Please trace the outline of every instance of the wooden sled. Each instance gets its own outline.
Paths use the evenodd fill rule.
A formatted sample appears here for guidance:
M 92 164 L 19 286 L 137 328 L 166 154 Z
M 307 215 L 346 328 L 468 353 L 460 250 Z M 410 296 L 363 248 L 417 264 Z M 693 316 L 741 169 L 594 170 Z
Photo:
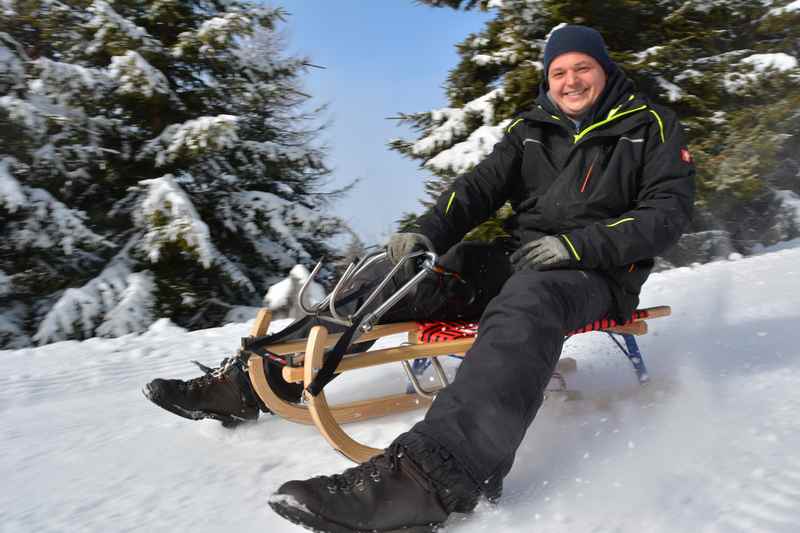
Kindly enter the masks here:
M 360 331 L 357 342 L 375 340 L 385 336 L 406 333 L 409 341 L 402 346 L 350 354 L 344 357 L 335 368 L 337 374 L 392 363 L 400 362 L 414 389 L 409 392 L 330 406 L 322 389 L 314 396 L 308 389 L 322 367 L 326 349 L 334 346 L 343 334 L 330 334 L 325 326 L 312 327 L 306 339 L 262 345 L 262 352 L 274 358 L 283 356 L 282 376 L 285 381 L 303 385 L 302 403 L 294 403 L 284 400 L 270 387 L 265 370 L 265 357 L 249 351 L 248 365 L 251 384 L 263 403 L 275 414 L 293 422 L 315 425 L 332 447 L 354 462 L 361 463 L 384 451 L 355 441 L 340 427 L 344 424 L 430 406 L 438 390 L 447 385 L 447 378 L 437 356 L 464 355 L 474 342 L 474 335 L 441 342 L 423 342 L 431 337 L 421 331 L 428 326 L 413 322 L 375 324 L 386 309 L 398 301 L 408 290 L 425 277 L 426 273 L 421 271 L 375 312 L 367 314 L 358 324 Z M 647 380 L 646 369 L 634 337 L 647 333 L 647 320 L 670 315 L 671 309 L 666 306 L 637 310 L 628 322 L 619 325 L 610 320 L 599 320 L 568 334 L 572 335 L 593 331 L 623 335 L 627 349 L 614 339 L 633 365 L 641 383 Z M 352 264 L 332 293 L 314 309 L 303 309 L 317 317 L 327 305 L 330 310 L 326 320 L 341 324 L 345 322 L 330 302 L 336 301 L 338 290 L 348 276 L 358 276 L 358 269 Z M 422 362 L 430 360 L 439 380 L 439 386 L 432 389 L 424 389 L 417 379 L 409 361 Z M 248 340 L 264 338 L 272 318 L 269 310 L 261 309 L 258 314 L 248 338 L 242 344 L 247 352 Z M 562 378 L 559 372 L 569 371 L 575 364 L 574 360 L 563 360 L 554 377 Z M 431 272 L 437 257 L 426 251 L 427 261 L 424 267 Z M 414 253 L 401 261 L 387 277 L 384 283 L 402 267 L 403 261 L 414 258 Z M 381 290 L 380 285 L 361 308 L 366 308 L 372 297 Z M 309 279 L 313 278 L 321 265 L 317 265 Z M 305 285 L 300 294 L 301 307 Z

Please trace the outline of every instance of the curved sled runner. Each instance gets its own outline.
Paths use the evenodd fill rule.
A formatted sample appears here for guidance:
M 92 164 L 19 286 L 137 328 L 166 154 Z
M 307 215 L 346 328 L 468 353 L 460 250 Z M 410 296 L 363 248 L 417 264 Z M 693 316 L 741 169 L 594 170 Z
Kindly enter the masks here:
M 448 383 L 437 356 L 464 356 L 474 341 L 477 324 L 405 322 L 375 325 L 381 314 L 382 305 L 376 313 L 363 314 L 361 320 L 351 320 L 349 329 L 342 333 L 330 334 L 324 325 L 313 326 L 306 339 L 258 345 L 258 350 L 248 350 L 249 346 L 265 337 L 272 315 L 267 309 L 260 310 L 248 339 L 243 339 L 243 350 L 248 352 L 249 375 L 254 389 L 264 404 L 274 413 L 293 422 L 315 425 L 332 447 L 355 462 L 364 462 L 383 451 L 358 442 L 349 436 L 340 425 L 429 406 L 438 391 Z M 338 405 L 330 405 L 322 388 L 334 376 L 350 371 L 399 361 L 413 387 L 409 392 Z M 622 324 L 609 320 L 598 320 L 568 334 L 568 336 L 593 331 L 603 331 L 610 334 L 617 345 L 629 359 L 641 383 L 648 381 L 646 368 L 634 336 L 647 334 L 647 320 L 670 315 L 671 309 L 667 306 L 659 306 L 636 311 L 630 320 Z M 303 389 L 303 403 L 294 403 L 284 400 L 271 387 L 265 371 L 265 359 L 279 360 L 282 367 L 282 379 L 289 383 L 300 383 Z M 399 333 L 408 333 L 408 343 L 400 346 L 343 355 L 344 348 L 351 346 L 357 337 L 359 343 Z M 424 389 L 416 378 L 429 364 L 433 367 L 440 384 L 432 389 Z M 566 384 L 561 374 L 575 369 L 575 361 L 571 359 L 561 360 L 553 377 L 566 391 Z M 393 305 L 411 287 L 425 275 L 424 270 L 397 292 L 399 296 L 388 304 Z M 335 290 L 313 311 L 315 316 L 337 296 Z M 330 323 L 343 323 L 334 306 L 330 304 Z M 622 335 L 625 346 L 612 335 Z M 399 269 L 399 265 L 388 275 L 387 280 Z M 349 268 L 343 279 L 354 273 Z M 426 264 L 435 264 L 435 255 Z M 327 371 L 328 379 L 319 379 Z M 338 360 L 331 355 L 338 350 Z M 351 318 L 360 316 L 358 311 Z

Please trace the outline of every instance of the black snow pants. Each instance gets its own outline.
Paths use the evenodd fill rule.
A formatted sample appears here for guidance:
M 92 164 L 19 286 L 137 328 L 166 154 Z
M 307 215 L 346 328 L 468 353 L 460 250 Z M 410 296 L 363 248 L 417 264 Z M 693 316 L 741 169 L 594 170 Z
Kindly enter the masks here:
M 439 393 L 423 420 L 415 425 L 409 433 L 424 436 L 454 456 L 473 481 L 479 483 L 501 479 L 510 471 L 516 451 L 542 403 L 545 390 L 559 358 L 566 333 L 612 312 L 613 300 L 609 279 L 599 272 L 563 269 L 544 271 L 528 270 L 512 273 L 507 251 L 500 245 L 463 243 L 441 258 L 445 265 L 449 262 L 460 268 L 469 289 L 432 283 L 416 297 L 411 312 L 431 318 L 452 318 L 480 314 L 479 332 L 476 341 L 466 355 L 452 383 Z

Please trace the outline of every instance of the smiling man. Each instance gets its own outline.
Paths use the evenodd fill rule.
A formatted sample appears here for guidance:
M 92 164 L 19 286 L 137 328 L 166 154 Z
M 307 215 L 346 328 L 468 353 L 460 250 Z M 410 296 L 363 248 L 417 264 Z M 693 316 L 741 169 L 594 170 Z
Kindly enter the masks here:
M 433 290 L 411 306 L 412 318 L 447 319 L 449 313 L 480 316 L 479 334 L 451 384 L 439 393 L 424 419 L 394 441 L 381 456 L 341 474 L 285 483 L 268 502 L 279 515 L 318 532 L 378 531 L 385 532 L 431 532 L 453 512 L 469 512 L 481 497 L 498 498 L 519 446 L 543 401 L 543 395 L 560 355 L 565 333 L 601 318 L 629 319 L 638 302 L 638 295 L 658 255 L 677 241 L 691 217 L 694 189 L 694 168 L 675 114 L 638 93 L 622 70 L 610 59 L 600 33 L 584 26 L 564 26 L 552 32 L 544 50 L 542 83 L 534 108 L 513 118 L 490 155 L 469 172 L 455 179 L 433 207 L 418 219 L 414 230 L 392 235 L 386 250 L 393 263 L 412 251 L 425 247 L 439 253 L 441 266 L 456 273 L 471 291 L 468 298 L 433 278 Z M 259 408 L 246 378 L 246 366 L 238 362 L 191 381 L 155 380 L 146 390 L 152 401 L 182 416 L 236 421 L 258 417 Z M 489 244 L 459 241 L 473 228 L 491 216 L 508 201 L 514 211 L 503 227 L 509 236 Z
M 419 248 L 431 248 L 445 260 L 457 256 L 464 270 L 457 270 L 483 299 L 479 333 L 451 385 L 440 392 L 423 420 L 396 439 L 379 457 L 341 474 L 285 483 L 269 502 L 273 509 L 286 518 L 318 531 L 432 531 L 453 512 L 470 512 L 481 496 L 497 499 L 523 437 L 542 403 L 545 389 L 558 360 L 566 332 L 602 317 L 628 319 L 638 303 L 638 294 L 654 263 L 653 258 L 675 243 L 690 220 L 694 190 L 694 171 L 676 115 L 636 92 L 631 81 L 610 58 L 601 35 L 589 27 L 567 25 L 551 31 L 543 56 L 544 77 L 534 109 L 514 117 L 490 155 L 471 171 L 457 178 L 431 209 L 417 220 L 415 231 L 393 234 L 387 248 L 392 262 Z M 503 227 L 510 236 L 488 245 L 459 243 L 467 232 L 492 215 L 507 201 L 514 211 Z
M 628 319 L 638 303 L 638 294 L 657 256 L 675 243 L 690 220 L 694 190 L 694 171 L 676 115 L 636 92 L 631 81 L 610 58 L 601 35 L 589 27 L 567 25 L 552 31 L 543 54 L 544 77 L 534 109 L 514 117 L 494 151 L 471 171 L 459 177 L 430 210 L 418 219 L 415 231 L 392 235 L 387 248 L 393 262 L 414 250 L 428 247 L 446 258 L 458 255 L 465 270 L 461 272 L 485 300 L 477 338 L 451 384 L 439 393 L 424 419 L 398 438 L 379 457 L 341 474 L 288 482 L 269 501 L 273 509 L 286 518 L 316 531 L 433 531 L 453 512 L 469 512 L 481 496 L 497 499 L 523 437 L 543 401 L 543 394 L 558 360 L 566 332 L 602 317 Z M 489 245 L 479 253 L 459 243 L 467 232 L 494 214 L 507 201 L 515 212 L 503 226 L 510 237 Z

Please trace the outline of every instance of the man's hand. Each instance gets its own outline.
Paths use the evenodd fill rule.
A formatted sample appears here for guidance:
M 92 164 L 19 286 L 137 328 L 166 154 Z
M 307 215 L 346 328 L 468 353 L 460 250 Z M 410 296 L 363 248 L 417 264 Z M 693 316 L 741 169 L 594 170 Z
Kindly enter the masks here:
M 523 246 L 511 255 L 510 259 L 515 272 L 525 269 L 545 270 L 557 268 L 565 266 L 571 262 L 571 257 L 566 247 L 559 238 L 552 236 L 545 236 L 530 242 Z
M 388 258 L 392 264 L 396 264 L 405 256 L 413 252 L 421 250 L 426 250 L 433 251 L 434 248 L 429 238 L 424 235 L 417 233 L 396 233 L 391 236 L 387 245 L 387 250 Z

